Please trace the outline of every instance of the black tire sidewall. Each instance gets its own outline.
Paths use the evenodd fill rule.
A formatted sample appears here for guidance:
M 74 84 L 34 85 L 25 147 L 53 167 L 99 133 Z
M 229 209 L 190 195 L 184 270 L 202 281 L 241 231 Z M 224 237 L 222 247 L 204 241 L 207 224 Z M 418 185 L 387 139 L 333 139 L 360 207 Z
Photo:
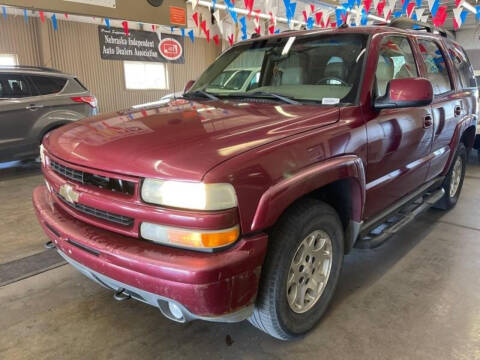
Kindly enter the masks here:
M 323 213 L 315 211 L 308 215 L 297 225 L 299 229 L 296 236 L 289 239 L 282 239 L 288 241 L 283 241 L 282 255 L 278 265 L 279 276 L 277 276 L 275 287 L 276 292 L 275 296 L 277 316 L 280 327 L 287 334 L 292 337 L 300 335 L 311 329 L 320 319 L 326 310 L 335 290 L 343 263 L 343 231 L 337 215 L 329 212 Z M 286 290 L 287 278 L 291 262 L 296 251 L 301 242 L 311 233 L 316 230 L 323 230 L 329 235 L 332 242 L 332 265 L 329 278 L 323 293 L 314 306 L 309 310 L 302 314 L 298 314 L 292 311 L 287 301 Z
M 458 148 L 445 181 L 444 189 L 446 193 L 445 194 L 446 203 L 448 208 L 455 206 L 457 202 L 462 189 L 465 175 L 466 167 L 466 161 L 467 159 L 466 154 L 466 150 L 463 144 L 461 143 Z M 462 170 L 460 182 L 457 190 L 454 196 L 450 198 L 450 191 L 451 179 L 453 172 L 454 167 L 456 162 L 459 157 L 462 162 Z

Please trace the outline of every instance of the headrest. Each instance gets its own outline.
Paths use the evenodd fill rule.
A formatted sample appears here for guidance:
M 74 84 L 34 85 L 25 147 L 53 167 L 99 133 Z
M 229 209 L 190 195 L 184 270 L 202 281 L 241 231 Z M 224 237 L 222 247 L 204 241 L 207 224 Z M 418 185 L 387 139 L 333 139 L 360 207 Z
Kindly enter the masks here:
M 324 73 L 324 77 L 332 76 L 337 78 L 344 79 L 345 70 L 345 66 L 343 62 L 335 62 L 333 63 L 328 63 L 326 66 Z
M 389 81 L 393 78 L 394 72 L 394 68 L 393 61 L 388 57 L 380 56 L 377 67 L 376 74 L 377 81 Z

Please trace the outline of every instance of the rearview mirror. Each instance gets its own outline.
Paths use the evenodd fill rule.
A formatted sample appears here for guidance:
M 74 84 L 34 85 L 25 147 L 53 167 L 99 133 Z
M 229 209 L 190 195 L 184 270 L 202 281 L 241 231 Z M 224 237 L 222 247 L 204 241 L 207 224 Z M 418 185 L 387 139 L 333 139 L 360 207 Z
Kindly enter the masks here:
M 432 102 L 433 98 L 433 91 L 432 86 L 429 80 L 422 78 L 405 78 L 401 79 L 391 79 L 387 85 L 386 92 L 384 96 L 376 98 L 374 102 L 374 107 L 377 109 L 383 109 L 398 108 L 428 106 Z
M 185 93 L 189 91 L 194 84 L 196 82 L 193 80 L 189 80 L 186 84 L 183 91 Z

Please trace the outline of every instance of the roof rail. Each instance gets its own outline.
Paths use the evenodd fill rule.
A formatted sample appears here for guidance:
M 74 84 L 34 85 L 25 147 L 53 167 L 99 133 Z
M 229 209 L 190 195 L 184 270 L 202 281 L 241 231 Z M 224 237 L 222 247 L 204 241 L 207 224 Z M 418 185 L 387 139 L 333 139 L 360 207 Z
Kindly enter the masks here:
M 400 17 L 398 18 L 392 19 L 388 25 L 390 27 L 398 28 L 403 29 L 425 30 L 428 32 L 433 33 L 437 32 L 443 37 L 447 38 L 454 36 L 449 31 L 444 29 L 435 27 L 434 25 L 418 21 L 405 17 Z
M 15 70 L 36 71 L 43 71 L 55 73 L 63 74 L 62 72 L 56 69 L 45 67 L 34 66 L 26 65 L 16 65 L 12 66 L 8 65 L 2 65 L 1 67 L 0 65 L 0 70 Z

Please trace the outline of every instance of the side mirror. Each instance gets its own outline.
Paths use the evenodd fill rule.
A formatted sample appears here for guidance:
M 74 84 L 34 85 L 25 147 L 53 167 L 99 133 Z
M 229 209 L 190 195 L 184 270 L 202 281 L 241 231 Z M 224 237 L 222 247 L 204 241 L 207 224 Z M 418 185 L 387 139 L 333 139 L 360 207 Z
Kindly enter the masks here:
M 387 85 L 386 92 L 384 96 L 376 98 L 374 102 L 374 107 L 377 109 L 389 109 L 394 108 L 417 107 L 429 105 L 433 99 L 433 90 L 430 81 L 424 78 L 404 78 L 402 79 L 391 79 Z
M 193 80 L 189 80 L 186 84 L 183 91 L 185 93 L 189 91 L 194 84 L 196 82 Z

